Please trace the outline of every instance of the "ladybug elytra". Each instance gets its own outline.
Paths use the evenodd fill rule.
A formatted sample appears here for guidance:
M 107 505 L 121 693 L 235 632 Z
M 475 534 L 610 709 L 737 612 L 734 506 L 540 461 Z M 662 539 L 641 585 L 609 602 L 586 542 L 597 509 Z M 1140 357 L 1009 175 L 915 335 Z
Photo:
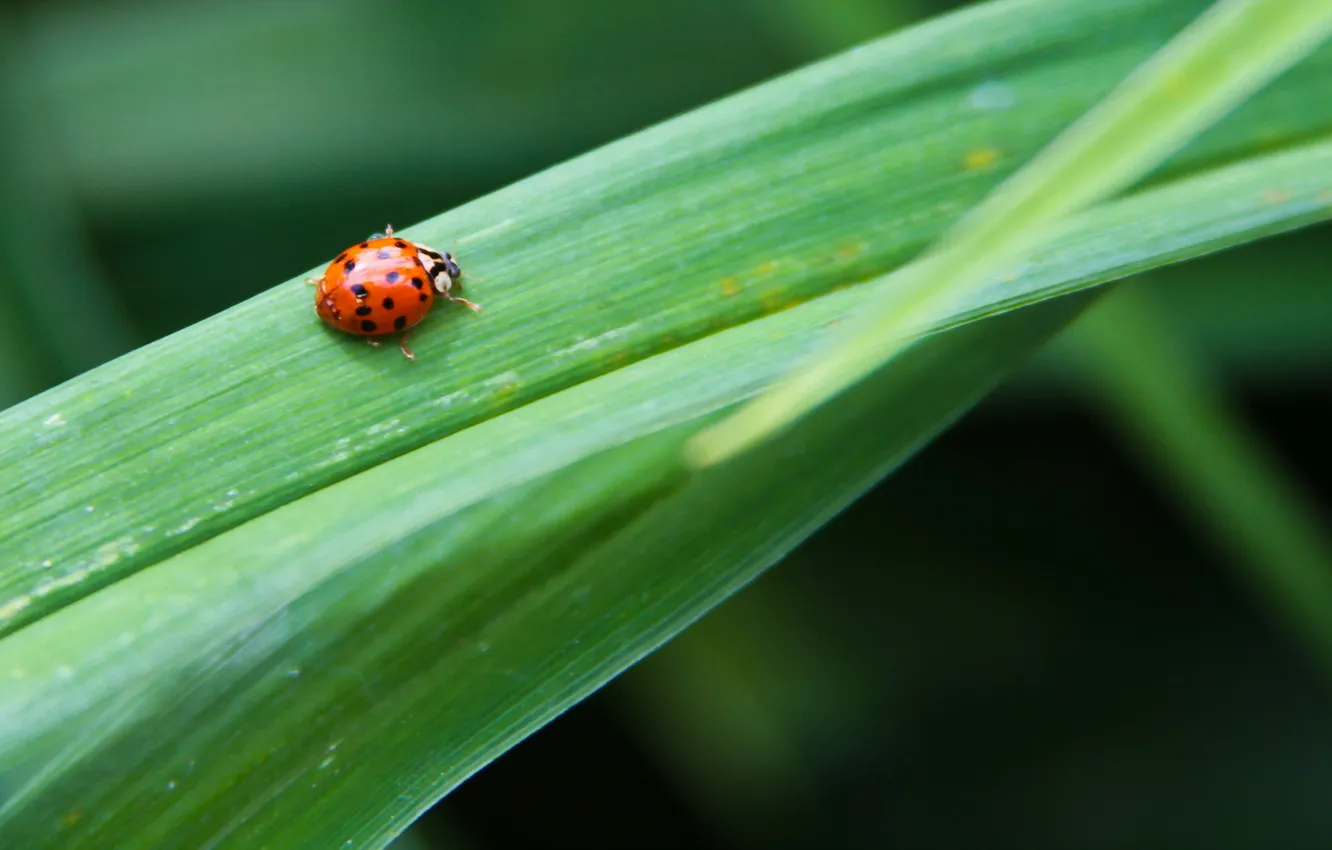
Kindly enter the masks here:
M 453 256 L 395 236 L 390 224 L 382 236 L 378 234 L 346 250 L 331 262 L 321 278 L 307 280 L 316 286 L 315 309 L 320 318 L 336 329 L 367 338 L 370 345 L 380 345 L 377 337 L 400 332 L 400 348 L 409 361 L 416 358 L 406 342 L 410 333 L 428 313 L 437 296 L 459 303 L 475 311 L 482 309 L 472 302 L 452 294 L 452 288 L 461 287 L 462 272 Z

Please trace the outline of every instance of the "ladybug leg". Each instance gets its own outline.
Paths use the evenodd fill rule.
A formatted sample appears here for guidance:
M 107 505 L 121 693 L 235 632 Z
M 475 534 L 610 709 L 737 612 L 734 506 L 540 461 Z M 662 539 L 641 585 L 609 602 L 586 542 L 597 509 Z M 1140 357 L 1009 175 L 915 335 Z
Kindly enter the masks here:
M 379 340 L 372 338 L 366 338 L 365 342 L 369 345 L 377 348 L 381 346 L 381 342 Z
M 443 286 L 436 284 L 436 291 L 440 297 L 453 302 L 461 304 L 476 312 L 480 312 L 482 308 L 469 300 L 452 294 L 452 288 L 455 286 L 461 287 L 460 283 L 456 280 L 449 276 L 443 275 L 445 282 Z
M 306 278 L 306 283 L 309 285 L 321 286 L 323 283 L 323 279 Z M 316 301 L 313 306 L 317 315 L 320 314 L 320 302 Z
M 481 306 L 461 297 L 455 296 L 446 292 L 441 296 L 450 301 L 461 304 L 475 312 L 479 312 L 482 310 Z
M 400 336 L 399 340 L 400 348 L 405 357 L 410 361 L 414 361 L 415 357 L 414 352 L 408 347 L 408 341 L 413 329 L 409 329 Z
M 438 296 L 461 304 L 476 312 L 482 310 L 480 306 L 466 299 L 452 295 L 451 291 L 455 286 L 461 289 L 460 279 L 462 272 L 454 260 L 452 253 L 441 254 L 423 245 L 418 244 L 420 261 L 426 268 Z

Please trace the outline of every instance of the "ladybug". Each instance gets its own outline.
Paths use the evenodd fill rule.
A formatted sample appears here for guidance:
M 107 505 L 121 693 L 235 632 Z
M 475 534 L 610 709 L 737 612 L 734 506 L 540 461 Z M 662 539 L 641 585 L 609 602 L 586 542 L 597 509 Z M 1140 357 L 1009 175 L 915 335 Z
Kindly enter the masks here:
M 400 349 L 410 361 L 416 357 L 406 343 L 411 331 L 429 312 L 437 295 L 479 312 L 481 307 L 450 292 L 455 287 L 461 287 L 462 272 L 452 255 L 395 236 L 390 224 L 383 235 L 377 234 L 337 255 L 319 279 L 307 279 L 308 283 L 316 285 L 315 311 L 331 327 L 366 338 L 371 345 L 379 346 L 377 337 L 400 332 Z

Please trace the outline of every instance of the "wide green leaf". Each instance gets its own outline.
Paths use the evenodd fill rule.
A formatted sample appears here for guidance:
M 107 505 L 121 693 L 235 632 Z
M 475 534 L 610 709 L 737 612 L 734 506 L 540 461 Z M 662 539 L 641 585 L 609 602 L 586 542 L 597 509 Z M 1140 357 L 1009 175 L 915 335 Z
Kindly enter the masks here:
M 659 643 L 777 558 L 941 427 L 1065 321 L 1078 303 L 1049 297 L 1303 217 L 1328 213 L 1313 187 L 1275 206 L 1257 190 L 1332 161 L 1332 145 L 1261 160 L 1142 194 L 1089 214 L 1026 275 L 1003 282 L 969 313 L 1000 312 L 931 337 L 869 383 L 752 457 L 690 477 L 678 464 L 683 439 L 775 380 L 873 292 L 851 289 L 666 352 L 477 425 L 282 507 L 81 600 L 0 641 L 0 673 L 10 678 L 0 705 L 0 828 L 33 846 L 105 846 L 182 841 L 203 846 L 251 846 L 266 840 L 380 841 L 494 755 Z M 1157 227 L 1149 248 L 1126 249 L 1125 230 L 1182 218 L 1193 210 L 1191 227 Z
M 1202 3 L 1123 0 L 1089 6 L 1067 0 L 1025 0 L 977 8 L 853 51 L 611 145 L 406 231 L 408 235 L 443 248 L 456 243 L 465 266 L 484 279 L 470 290 L 486 314 L 435 316 L 418 339 L 415 365 L 322 329 L 311 312 L 309 291 L 290 281 L 207 322 L 155 343 L 0 415 L 0 466 L 5 472 L 0 532 L 7 557 L 0 567 L 0 631 L 12 630 L 134 571 L 314 490 L 426 443 L 632 361 L 845 286 L 867 281 L 901 264 L 1178 29 Z M 1332 128 L 1332 108 L 1321 91 L 1332 53 L 1324 50 L 1175 160 L 1176 172 L 1309 138 Z M 365 234 L 339 236 L 329 254 Z
M 104 847 L 174 845 L 212 847 L 376 845 L 481 765 L 688 623 L 774 560 L 900 461 L 1067 320 L 1078 303 L 1058 302 L 945 333 L 837 410 L 747 463 L 690 478 L 678 462 L 682 439 L 770 381 L 863 294 L 855 291 L 719 334 L 563 392 L 398 458 L 258 518 L 66 607 L 0 642 L 0 670 L 10 676 L 0 717 L 0 833 L 22 846 Z

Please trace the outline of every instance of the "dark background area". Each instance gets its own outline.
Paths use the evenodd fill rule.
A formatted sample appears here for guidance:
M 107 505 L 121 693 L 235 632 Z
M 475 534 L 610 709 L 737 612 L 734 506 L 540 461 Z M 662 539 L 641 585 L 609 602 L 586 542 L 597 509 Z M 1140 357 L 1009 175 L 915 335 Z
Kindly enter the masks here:
M 1103 417 L 1076 364 L 1077 330 L 771 572 L 676 640 L 490 766 L 437 806 L 402 841 L 403 847 L 1178 847 L 1324 847 L 1332 845 L 1332 682 L 1235 569 L 1235 556 Z M 17 2 L 0 3 L 0 281 L 12 297 L 0 317 L 0 408 L 208 316 L 328 260 L 329 250 L 391 223 L 404 227 L 610 140 L 959 3 L 924 0 L 504 0 L 476 3 L 411 0 L 148 0 Z M 1149 284 L 1158 310 L 1324 520 L 1331 500 L 1332 288 L 1327 287 L 1328 228 L 1322 226 L 1156 273 Z

